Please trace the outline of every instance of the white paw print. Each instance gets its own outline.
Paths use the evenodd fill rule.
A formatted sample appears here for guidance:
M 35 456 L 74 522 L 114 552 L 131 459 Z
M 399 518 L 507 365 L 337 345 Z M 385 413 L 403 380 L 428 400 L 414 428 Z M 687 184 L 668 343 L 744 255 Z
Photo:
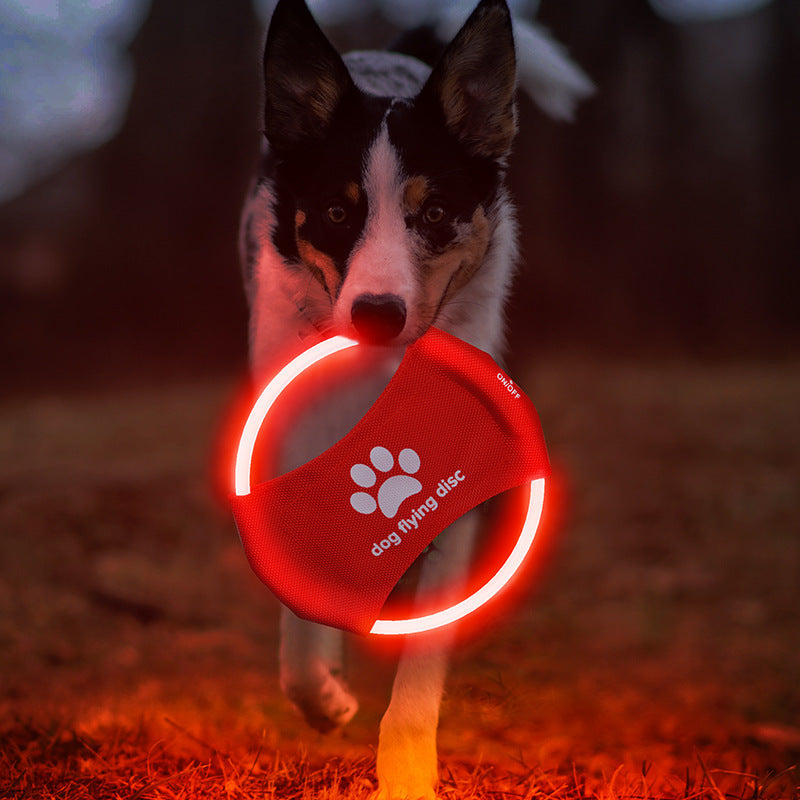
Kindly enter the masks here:
M 409 497 L 421 491 L 422 485 L 416 478 L 410 477 L 420 469 L 420 457 L 413 449 L 405 448 L 398 454 L 397 461 L 404 474 L 398 474 L 385 479 L 378 489 L 376 500 L 371 494 L 361 491 L 354 492 L 350 498 L 352 508 L 362 514 L 372 514 L 378 507 L 386 518 L 392 518 L 396 515 L 401 503 Z M 375 470 L 366 464 L 356 463 L 350 470 L 351 478 L 356 485 L 363 488 L 371 488 L 377 483 L 376 470 L 386 474 L 394 468 L 394 458 L 389 450 L 383 447 L 377 446 L 370 451 L 370 460 Z

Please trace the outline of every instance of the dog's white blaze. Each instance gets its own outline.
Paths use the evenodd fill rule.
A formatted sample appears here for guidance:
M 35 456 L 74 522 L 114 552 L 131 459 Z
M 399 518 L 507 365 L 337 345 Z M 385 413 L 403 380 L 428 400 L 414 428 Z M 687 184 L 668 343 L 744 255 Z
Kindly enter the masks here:
M 417 290 L 414 278 L 415 273 L 409 233 L 406 226 L 403 205 L 403 189 L 404 177 L 397 153 L 390 140 L 385 122 L 365 157 L 363 182 L 368 204 L 368 215 L 363 233 L 351 256 L 346 277 L 338 298 L 334 312 L 337 331 L 350 330 L 350 315 L 353 302 L 362 293 L 381 294 L 395 294 L 404 300 L 409 313 L 407 325 L 411 323 Z

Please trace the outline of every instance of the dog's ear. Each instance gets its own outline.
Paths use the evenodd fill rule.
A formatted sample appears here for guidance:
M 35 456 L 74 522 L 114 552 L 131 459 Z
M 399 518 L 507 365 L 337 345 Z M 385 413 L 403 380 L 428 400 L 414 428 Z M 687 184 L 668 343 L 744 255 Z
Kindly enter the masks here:
M 466 147 L 471 154 L 501 161 L 507 156 L 516 132 L 516 110 L 515 106 L 516 68 L 512 22 L 505 0 L 482 0 L 449 45 L 434 68 L 419 97 L 438 102 L 443 111 L 447 127 Z
M 325 136 L 334 113 L 343 96 L 354 84 L 341 57 L 320 29 L 303 0 L 280 0 L 273 13 L 264 53 L 265 101 L 265 134 L 272 145 L 279 151 L 287 151 L 321 139 Z

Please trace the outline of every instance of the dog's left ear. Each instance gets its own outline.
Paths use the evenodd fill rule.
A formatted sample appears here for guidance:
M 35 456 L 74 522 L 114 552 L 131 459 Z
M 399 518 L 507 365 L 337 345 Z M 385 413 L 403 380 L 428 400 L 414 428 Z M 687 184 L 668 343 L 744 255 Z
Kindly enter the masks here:
M 515 106 L 516 68 L 512 22 L 505 0 L 482 0 L 449 45 L 434 68 L 420 95 L 420 99 L 434 99 L 442 108 L 447 126 L 472 155 L 502 161 L 508 155 L 516 130 L 516 110 Z

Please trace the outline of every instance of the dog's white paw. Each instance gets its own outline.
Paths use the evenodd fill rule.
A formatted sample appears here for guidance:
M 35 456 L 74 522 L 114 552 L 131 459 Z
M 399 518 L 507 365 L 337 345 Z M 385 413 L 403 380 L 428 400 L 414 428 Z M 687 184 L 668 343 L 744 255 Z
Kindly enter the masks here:
M 380 788 L 370 796 L 370 800 L 436 800 L 436 795 L 434 789 L 424 789 L 421 787 L 418 789 L 411 788 L 404 786 L 396 790 L 392 790 L 385 786 Z
M 322 667 L 303 680 L 293 680 L 285 681 L 283 687 L 285 694 L 301 712 L 307 724 L 324 734 L 348 723 L 358 710 L 358 701 L 349 691 L 343 680 L 329 669 Z
M 437 758 L 435 728 L 432 732 L 393 731 L 382 724 L 377 760 L 377 774 L 379 785 L 377 792 L 373 794 L 372 800 L 436 800 L 435 786 L 438 780 Z

